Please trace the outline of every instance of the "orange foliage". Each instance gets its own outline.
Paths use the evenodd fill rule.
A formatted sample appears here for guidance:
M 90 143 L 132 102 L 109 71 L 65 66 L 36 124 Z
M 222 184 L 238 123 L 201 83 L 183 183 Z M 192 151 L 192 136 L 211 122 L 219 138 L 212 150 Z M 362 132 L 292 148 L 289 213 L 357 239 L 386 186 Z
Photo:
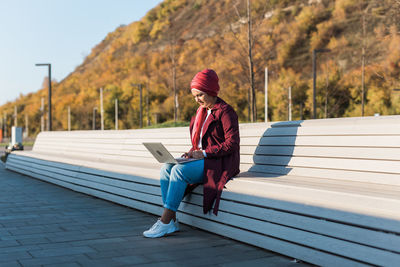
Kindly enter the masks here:
M 72 129 L 92 129 L 93 108 L 100 108 L 99 97 L 99 87 L 107 89 L 104 93 L 105 121 L 106 129 L 114 128 L 114 100 L 118 97 L 120 129 L 137 128 L 139 124 L 139 89 L 135 84 L 143 83 L 143 115 L 146 122 L 146 98 L 149 98 L 150 122 L 155 123 L 174 119 L 173 102 L 171 52 L 173 48 L 176 53 L 176 79 L 179 102 L 179 119 L 188 121 L 195 111 L 196 104 L 190 95 L 189 84 L 194 75 L 204 68 L 213 68 L 220 76 L 221 96 L 235 108 L 241 121 L 248 121 L 248 105 L 249 73 L 247 51 L 247 27 L 238 18 L 234 8 L 237 1 L 167 0 L 146 15 L 141 21 L 120 27 L 105 37 L 73 72 L 60 83 L 53 82 L 54 126 L 56 130 L 65 130 L 67 126 L 67 106 L 71 107 Z M 269 68 L 269 110 L 272 120 L 287 120 L 287 89 L 291 85 L 293 100 L 293 119 L 310 118 L 312 109 L 312 98 L 311 51 L 316 48 L 329 48 L 333 51 L 318 58 L 317 103 L 320 117 L 324 116 L 324 106 L 327 102 L 328 117 L 347 116 L 360 116 L 361 68 L 360 15 L 362 1 L 354 0 L 323 1 L 319 4 L 307 5 L 307 1 L 277 1 L 255 0 L 252 14 L 254 21 L 254 44 L 253 51 L 258 118 L 263 121 L 264 73 L 265 66 Z M 392 88 L 400 88 L 400 39 L 397 27 L 388 25 L 389 18 L 371 13 L 367 31 L 368 41 L 366 76 L 366 114 L 394 114 L 400 111 L 399 96 L 393 92 Z M 42 90 L 19 98 L 0 107 L 0 114 L 8 113 L 7 127 L 12 125 L 11 116 L 14 105 L 18 105 L 19 116 L 18 123 L 23 125 L 25 113 L 29 115 L 31 133 L 35 134 L 40 131 L 40 99 L 47 96 L 45 81 Z M 391 8 L 387 1 L 371 0 L 384 11 Z M 239 7 L 241 16 L 245 15 L 243 2 Z M 234 35 L 230 29 L 232 25 L 236 26 Z M 171 42 L 171 35 L 176 36 L 176 42 Z M 326 91 L 331 98 L 326 101 Z M 340 24 L 344 18 L 347 22 Z M 99 125 L 99 115 L 96 120 Z

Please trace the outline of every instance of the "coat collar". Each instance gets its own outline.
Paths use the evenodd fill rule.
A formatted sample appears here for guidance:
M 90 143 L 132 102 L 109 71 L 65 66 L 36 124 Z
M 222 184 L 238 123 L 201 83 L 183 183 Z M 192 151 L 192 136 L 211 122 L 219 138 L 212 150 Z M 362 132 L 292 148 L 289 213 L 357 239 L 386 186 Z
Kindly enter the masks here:
M 217 100 L 213 107 L 211 109 L 211 113 L 205 123 L 203 129 L 201 138 L 203 138 L 203 137 L 207 131 L 209 126 L 212 122 L 217 120 L 217 117 L 215 116 L 215 112 L 221 108 L 221 104 L 222 105 L 225 103 L 221 98 L 217 97 Z
M 219 109 L 224 102 L 221 98 L 217 97 L 217 100 L 213 107 L 212 106 L 211 110 L 215 110 Z

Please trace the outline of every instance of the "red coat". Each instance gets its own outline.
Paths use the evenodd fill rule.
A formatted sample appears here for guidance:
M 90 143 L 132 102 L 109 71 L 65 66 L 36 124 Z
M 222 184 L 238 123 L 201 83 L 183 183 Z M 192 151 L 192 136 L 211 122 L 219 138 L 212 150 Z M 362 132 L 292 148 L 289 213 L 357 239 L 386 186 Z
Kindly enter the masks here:
M 240 143 L 238 117 L 233 108 L 221 99 L 219 97 L 216 103 L 212 109 L 211 113 L 204 125 L 202 140 L 202 147 L 208 156 L 204 159 L 204 170 L 203 191 L 204 195 L 203 202 L 203 212 L 206 213 L 210 211 L 215 200 L 213 212 L 217 216 L 221 194 L 225 184 L 233 177 L 239 174 L 240 154 Z M 191 118 L 190 129 L 190 133 L 192 133 L 195 116 Z M 189 187 L 189 192 L 195 187 Z

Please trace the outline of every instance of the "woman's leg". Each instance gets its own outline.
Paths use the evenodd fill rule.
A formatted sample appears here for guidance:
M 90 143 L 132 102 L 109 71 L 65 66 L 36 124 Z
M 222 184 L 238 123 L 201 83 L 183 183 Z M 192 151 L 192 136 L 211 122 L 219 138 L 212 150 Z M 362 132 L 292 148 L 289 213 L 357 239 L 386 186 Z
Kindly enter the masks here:
M 183 197 L 185 191 L 188 184 L 199 183 L 203 183 L 204 169 L 204 160 L 198 160 L 196 161 L 190 162 L 183 164 L 178 164 L 174 165 L 170 171 L 169 180 L 169 184 L 166 196 L 164 203 L 164 211 L 161 220 L 164 223 L 169 223 L 171 219 L 175 219 L 175 215 L 178 208 Z
M 161 193 L 163 204 L 164 206 L 166 202 L 166 198 L 169 186 L 170 181 L 170 177 L 171 169 L 173 168 L 175 164 L 172 164 L 166 163 L 161 167 L 160 174 L 160 181 Z
M 199 161 L 190 162 L 183 164 L 179 164 L 173 165 L 165 164 L 161 170 L 160 181 L 163 201 L 164 203 L 164 211 L 162 217 L 148 230 L 143 232 L 143 236 L 150 238 L 162 237 L 163 236 L 175 232 L 179 230 L 179 226 L 172 220 L 175 219 L 176 212 L 182 199 L 188 183 L 202 183 L 204 174 L 204 160 L 197 160 Z

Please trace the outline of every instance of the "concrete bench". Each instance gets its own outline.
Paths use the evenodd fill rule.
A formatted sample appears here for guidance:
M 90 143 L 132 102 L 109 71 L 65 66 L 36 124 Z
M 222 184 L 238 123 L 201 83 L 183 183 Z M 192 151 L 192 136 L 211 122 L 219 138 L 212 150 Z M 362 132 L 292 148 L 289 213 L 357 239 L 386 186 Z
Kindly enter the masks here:
M 218 216 L 202 213 L 202 188 L 198 188 L 182 202 L 178 216 L 181 222 L 315 264 L 328 266 L 397 265 L 400 261 L 400 116 L 349 118 L 287 122 L 240 124 L 241 144 L 241 174 L 228 183 L 222 195 Z M 65 187 L 141 210 L 159 215 L 162 210 L 159 183 L 159 172 L 160 166 L 143 146 L 142 142 L 161 141 L 176 157 L 190 148 L 188 128 L 176 128 L 108 131 L 44 132 L 38 135 L 32 151 L 14 152 L 8 156 L 6 168 Z

